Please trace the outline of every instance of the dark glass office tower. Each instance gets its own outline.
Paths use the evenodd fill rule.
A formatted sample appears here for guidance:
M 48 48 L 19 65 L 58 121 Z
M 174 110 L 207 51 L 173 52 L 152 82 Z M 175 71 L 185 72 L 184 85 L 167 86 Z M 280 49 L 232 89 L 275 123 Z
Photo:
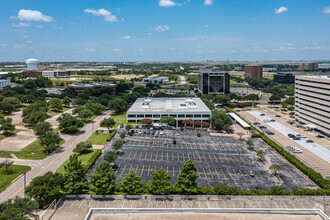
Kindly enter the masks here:
M 221 71 L 213 69 L 201 69 L 198 75 L 198 90 L 203 94 L 228 94 L 230 91 L 230 84 L 229 73 L 224 71 Z

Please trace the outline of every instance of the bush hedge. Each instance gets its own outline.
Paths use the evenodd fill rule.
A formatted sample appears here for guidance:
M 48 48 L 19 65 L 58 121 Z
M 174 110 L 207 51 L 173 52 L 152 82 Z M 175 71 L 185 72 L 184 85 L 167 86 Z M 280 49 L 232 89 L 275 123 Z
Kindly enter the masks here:
M 101 149 L 96 149 L 92 150 L 94 151 L 93 155 L 89 158 L 84 165 L 85 171 L 86 174 L 90 168 L 94 165 L 100 155 L 101 155 L 102 151 Z
M 267 137 L 266 135 L 255 128 L 249 123 L 247 122 L 251 127 L 251 129 L 256 130 L 262 139 L 269 145 L 274 149 L 288 161 L 305 174 L 313 181 L 319 186 L 324 189 L 330 190 L 330 180 L 328 180 L 322 177 L 322 175 L 306 165 L 293 155 L 288 152 L 276 143 Z M 228 107 L 225 107 L 226 110 L 233 113 L 238 114 Z

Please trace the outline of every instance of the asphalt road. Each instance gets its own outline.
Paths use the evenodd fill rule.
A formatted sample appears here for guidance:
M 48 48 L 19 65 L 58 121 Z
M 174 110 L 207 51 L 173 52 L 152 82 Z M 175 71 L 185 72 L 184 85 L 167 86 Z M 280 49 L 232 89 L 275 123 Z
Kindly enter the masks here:
M 113 111 L 108 111 L 94 119 L 93 123 L 90 123 L 84 126 L 78 133 L 74 135 L 68 140 L 52 154 L 41 162 L 41 163 L 26 174 L 26 186 L 31 182 L 33 178 L 43 175 L 49 171 L 54 172 L 56 171 L 58 167 L 62 164 L 69 158 L 73 151 L 76 145 L 82 141 L 86 141 L 93 132 L 100 127 L 100 122 L 106 117 L 110 115 Z M 15 182 L 10 185 L 7 189 L 0 193 L 0 203 L 4 202 L 11 198 L 13 198 L 17 196 L 22 197 L 24 196 L 24 177 L 21 177 Z

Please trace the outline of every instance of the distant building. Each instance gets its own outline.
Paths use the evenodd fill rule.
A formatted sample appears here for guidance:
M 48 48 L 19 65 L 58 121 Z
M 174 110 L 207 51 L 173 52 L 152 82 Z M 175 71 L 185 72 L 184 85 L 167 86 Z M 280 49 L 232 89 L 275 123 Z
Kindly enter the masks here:
M 321 69 L 330 69 L 330 63 L 320 63 L 319 65 L 318 63 L 318 68 Z
M 1 90 L 5 87 L 11 85 L 11 81 L 9 80 L 0 80 L 0 90 Z
M 279 72 L 274 75 L 274 82 L 280 83 L 283 84 L 294 84 L 295 82 L 295 77 L 292 73 L 288 73 L 284 72 L 283 73 Z
M 69 77 L 69 73 L 68 71 L 60 70 L 55 70 L 53 71 L 42 71 L 42 76 L 50 78 L 65 78 Z
M 160 84 L 164 84 L 169 82 L 169 78 L 167 77 L 152 77 L 148 78 L 143 78 L 142 81 L 143 83 L 147 83 Z
M 97 90 L 101 90 L 105 88 L 111 88 L 108 90 L 108 94 L 111 95 L 115 95 L 115 92 L 116 84 L 112 84 L 103 82 L 99 82 L 97 83 L 89 83 L 91 84 L 78 83 L 70 84 L 66 87 L 73 89 L 76 95 L 78 95 L 84 91 L 85 90 L 89 90 L 93 91 Z
M 264 72 L 276 72 L 277 70 L 277 68 L 272 67 L 274 68 L 265 68 L 264 66 L 263 71 Z
M 198 90 L 203 94 L 226 94 L 230 92 L 230 84 L 229 73 L 225 71 L 221 71 L 213 69 L 200 69 L 199 73 L 198 74 Z
M 263 75 L 263 67 L 262 65 L 250 64 L 249 65 L 245 65 L 245 78 L 254 79 L 262 79 Z
M 203 122 L 209 122 L 212 113 L 211 111 L 200 98 L 138 98 L 129 109 L 127 112 L 127 122 L 138 122 L 144 119 L 150 119 L 154 122 L 159 122 L 162 116 L 171 116 L 175 118 L 176 122 L 176 126 L 183 123 L 183 120 L 197 120 Z
M 326 76 L 326 75 L 313 76 L 301 75 L 295 77 L 295 120 L 301 124 L 318 130 L 328 136 L 330 136 L 330 75 Z
M 316 63 L 312 63 L 312 62 L 310 63 L 299 63 L 298 71 L 299 70 L 304 71 L 306 70 L 308 71 L 313 70 L 317 70 L 318 68 L 318 64 Z
M 31 58 L 32 59 L 27 59 L 26 62 L 27 66 L 27 70 L 37 70 L 38 68 L 38 63 L 39 63 L 37 59 Z
M 41 70 L 27 70 L 23 71 L 23 75 L 24 74 L 28 75 L 32 77 L 42 76 L 42 72 L 44 71 Z

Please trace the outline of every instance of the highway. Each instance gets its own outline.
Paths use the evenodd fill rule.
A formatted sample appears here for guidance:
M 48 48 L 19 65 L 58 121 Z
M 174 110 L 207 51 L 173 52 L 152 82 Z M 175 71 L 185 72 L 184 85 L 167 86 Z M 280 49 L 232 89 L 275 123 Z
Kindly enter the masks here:
M 58 149 L 45 159 L 37 166 L 27 173 L 26 174 L 26 185 L 28 185 L 34 177 L 41 176 L 50 171 L 54 172 L 69 158 L 73 151 L 76 145 L 82 141 L 86 141 L 93 132 L 100 127 L 100 122 L 106 117 L 107 117 L 113 113 L 113 111 L 106 111 L 103 115 L 99 116 L 93 120 L 93 123 L 89 123 L 84 126 L 78 133 L 74 135 L 61 146 Z M 11 198 L 13 198 L 17 196 L 22 197 L 24 196 L 24 178 L 23 176 L 4 190 L 4 191 L 0 193 L 0 203 L 4 202 Z

